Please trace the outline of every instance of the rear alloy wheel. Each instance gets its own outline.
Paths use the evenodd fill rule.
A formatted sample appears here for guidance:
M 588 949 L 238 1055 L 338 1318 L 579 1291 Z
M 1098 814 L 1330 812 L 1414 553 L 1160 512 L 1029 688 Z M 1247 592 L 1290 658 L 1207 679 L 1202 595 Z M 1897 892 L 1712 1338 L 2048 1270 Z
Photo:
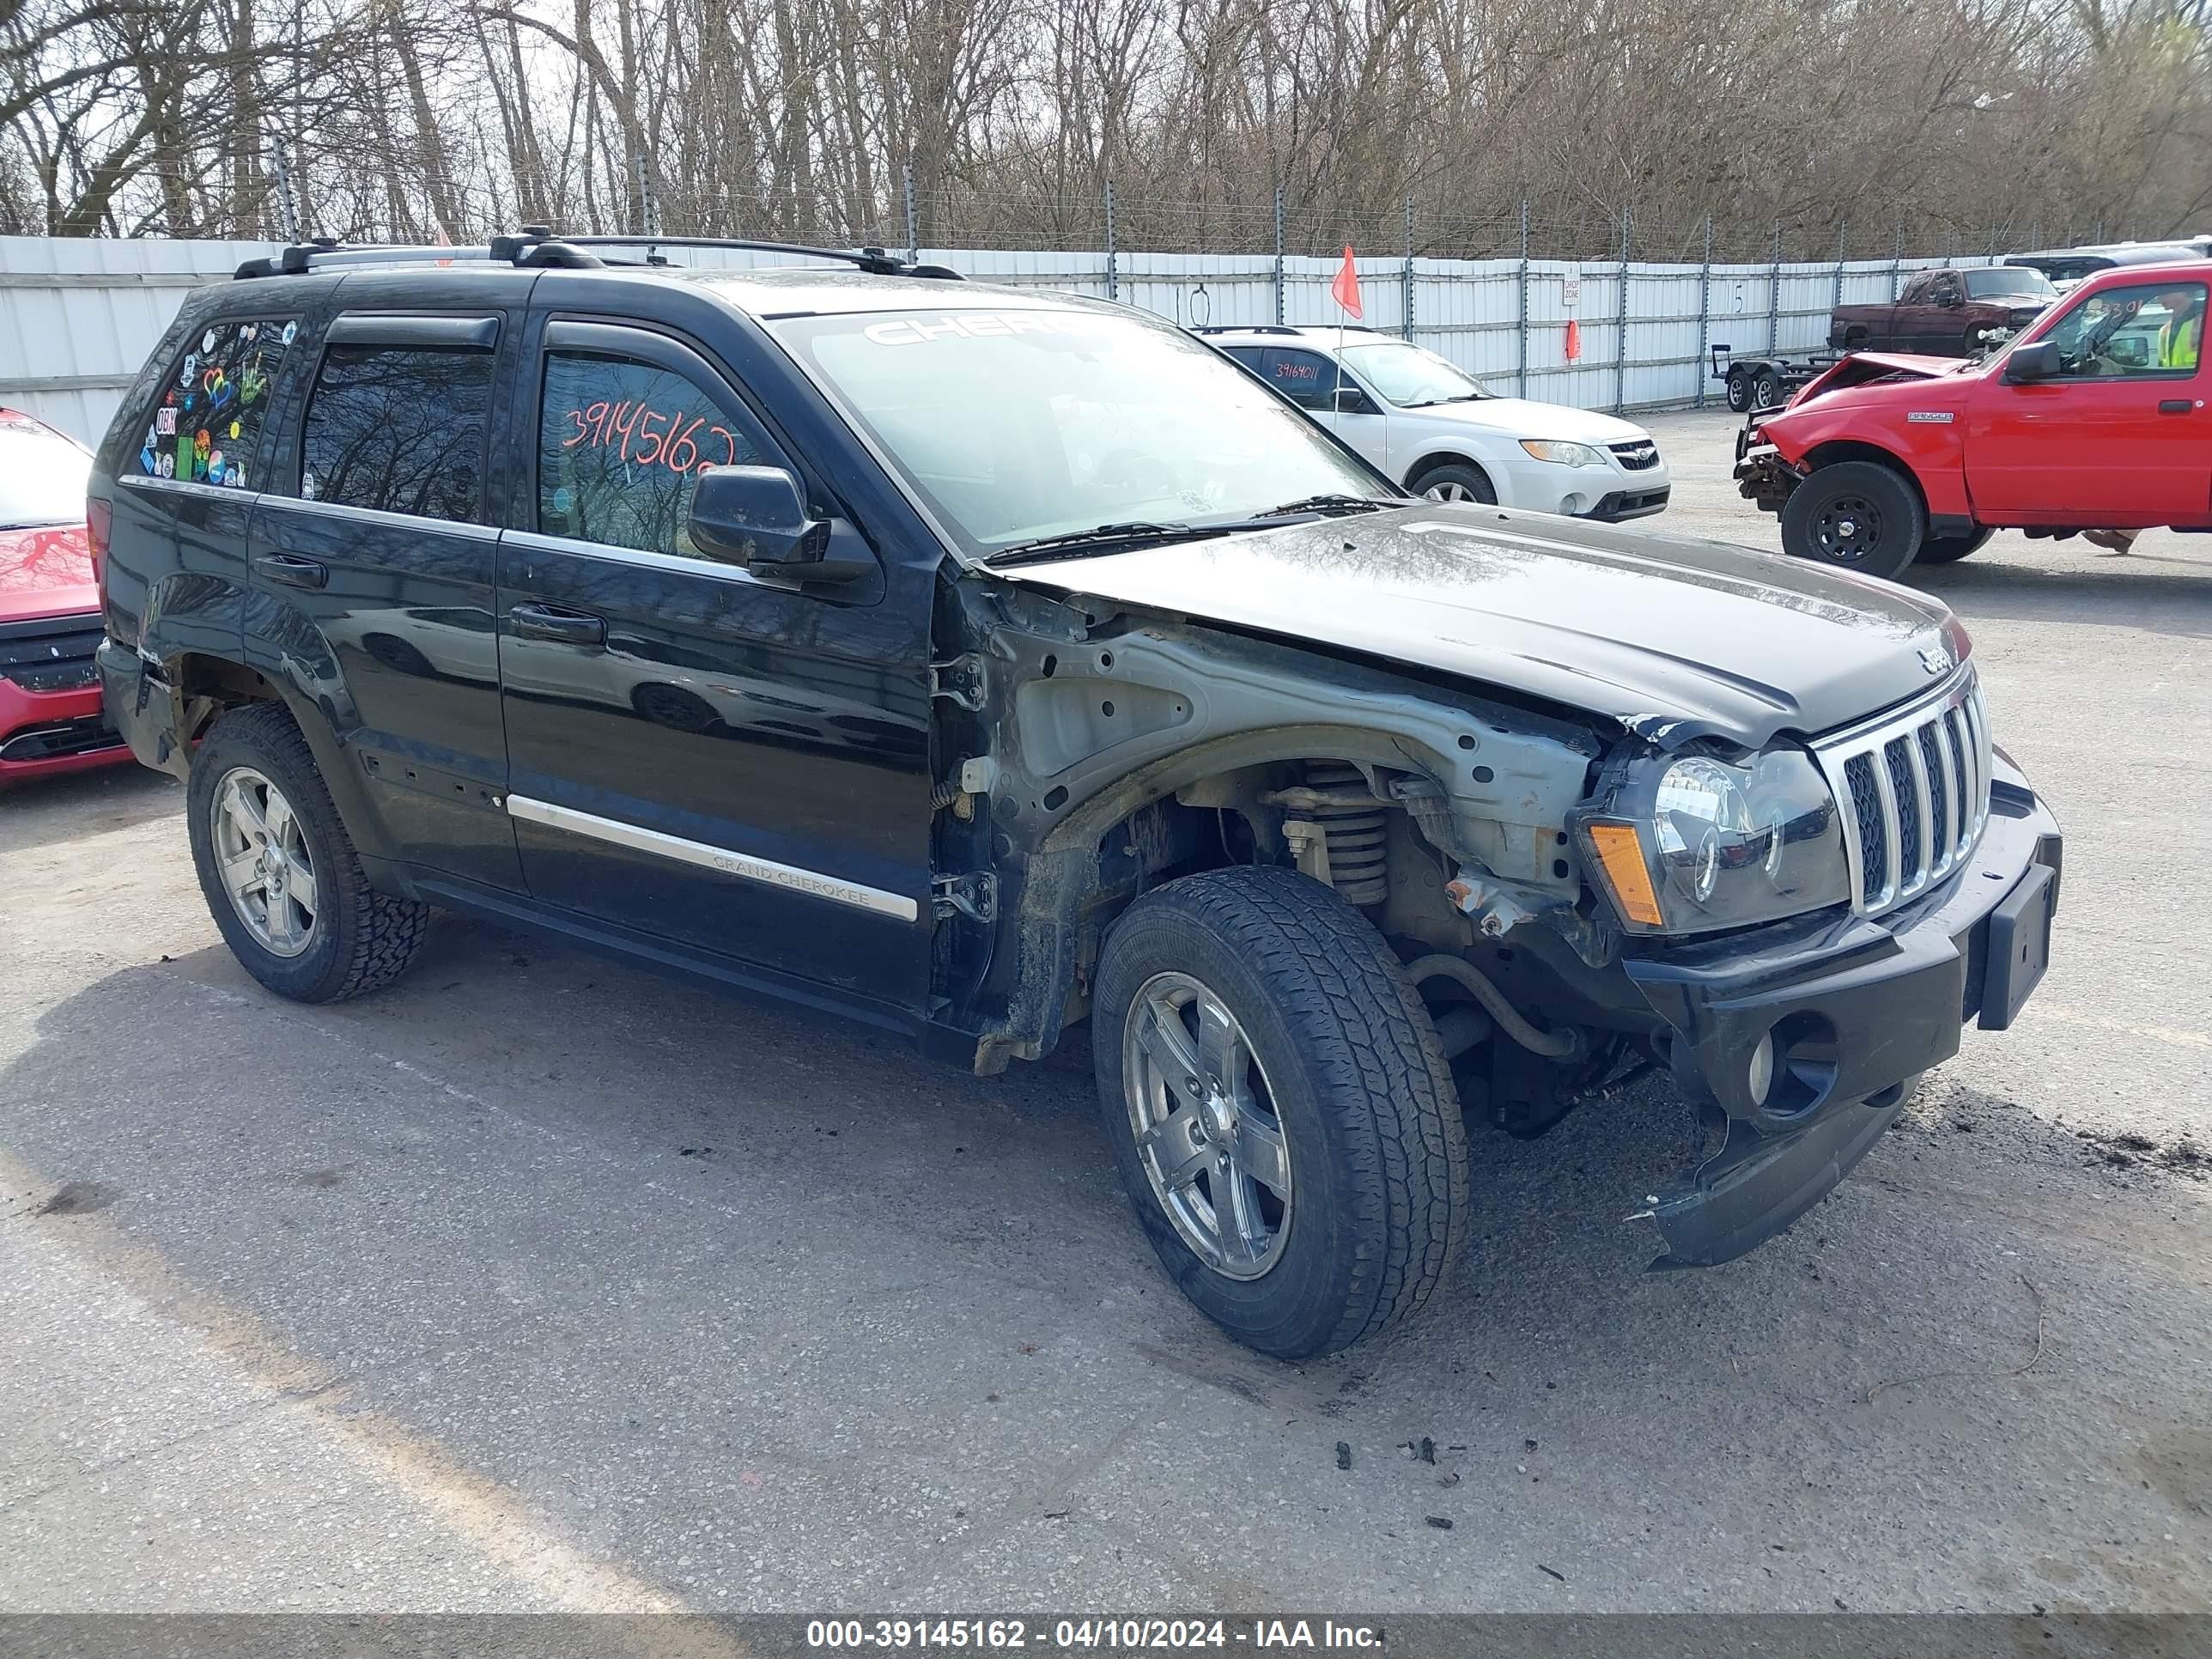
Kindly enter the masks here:
M 1917 490 L 1895 471 L 1874 462 L 1850 461 L 1819 468 L 1791 493 L 1780 518 L 1784 551 L 1861 574 L 1894 579 L 1912 563 L 1925 536 L 1925 511 Z
M 228 712 L 218 720 L 193 756 L 188 786 L 187 825 L 200 884 L 216 925 L 241 964 L 267 988 L 296 1000 L 323 1003 L 379 989 L 411 966 L 428 933 L 428 907 L 370 889 L 350 836 L 337 811 L 305 738 L 283 706 L 258 704 Z
M 1456 1095 L 1432 1023 L 1401 963 L 1364 916 L 1331 888 L 1285 867 L 1243 866 L 1184 878 L 1139 898 L 1115 923 L 1101 953 L 1091 1015 L 1102 1114 L 1139 1221 L 1171 1279 L 1199 1308 L 1240 1342 L 1282 1358 L 1304 1358 L 1348 1346 L 1418 1311 L 1442 1283 L 1468 1219 L 1468 1150 Z
M 1985 544 L 1994 533 L 1992 527 L 1982 527 L 1963 536 L 1924 538 L 1915 560 L 1916 563 L 1924 565 L 1944 564 L 1966 557 Z
M 1422 475 L 1416 486 L 1425 499 L 1434 501 L 1464 504 L 1497 504 L 1497 495 L 1490 479 L 1479 469 L 1467 465 L 1453 464 L 1437 467 Z
M 1773 407 L 1782 401 L 1780 381 L 1771 369 L 1762 369 L 1757 373 L 1753 384 L 1753 407 L 1762 410 Z

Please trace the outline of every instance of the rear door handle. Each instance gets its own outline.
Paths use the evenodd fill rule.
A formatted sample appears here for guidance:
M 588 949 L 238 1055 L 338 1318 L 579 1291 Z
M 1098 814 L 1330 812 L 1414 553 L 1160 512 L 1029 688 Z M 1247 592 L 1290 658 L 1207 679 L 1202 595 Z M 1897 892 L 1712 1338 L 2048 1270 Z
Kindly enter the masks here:
M 327 568 L 319 561 L 283 554 L 258 556 L 253 562 L 254 568 L 272 582 L 307 589 L 322 589 L 327 585 L 329 573 Z
M 604 619 L 593 615 L 527 602 L 513 607 L 509 613 L 518 637 L 584 646 L 604 647 L 607 631 Z
M 2189 413 L 2194 406 L 2192 400 L 2185 398 L 2161 400 L 2157 407 L 2161 415 L 2179 415 Z

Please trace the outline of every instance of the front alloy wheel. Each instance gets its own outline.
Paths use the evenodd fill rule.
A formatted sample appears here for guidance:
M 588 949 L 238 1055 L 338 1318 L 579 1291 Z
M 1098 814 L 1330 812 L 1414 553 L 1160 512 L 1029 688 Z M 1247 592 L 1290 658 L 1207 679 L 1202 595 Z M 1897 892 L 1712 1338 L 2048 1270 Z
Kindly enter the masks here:
M 1468 1218 L 1468 1165 L 1464 1127 L 1449 1068 L 1426 1010 L 1395 954 L 1364 916 L 1331 888 L 1286 867 L 1240 866 L 1183 877 L 1137 898 L 1109 930 L 1099 956 L 1090 1011 L 1101 1113 L 1139 1223 L 1175 1285 L 1233 1338 L 1278 1358 L 1301 1358 L 1348 1346 L 1417 1311 L 1443 1283 Z
M 1158 974 L 1140 988 L 1124 1023 L 1123 1079 L 1131 1131 L 1153 1194 L 1186 1243 L 1208 1267 L 1234 1279 L 1257 1279 L 1275 1266 L 1291 1234 L 1292 1185 L 1290 1158 L 1267 1079 L 1240 1024 L 1218 997 L 1188 973 Z
M 313 860 L 297 816 L 282 791 L 258 770 L 241 765 L 232 769 L 217 782 L 209 829 L 222 886 L 237 915 L 259 945 L 280 957 L 297 957 L 313 944 L 320 902 Z

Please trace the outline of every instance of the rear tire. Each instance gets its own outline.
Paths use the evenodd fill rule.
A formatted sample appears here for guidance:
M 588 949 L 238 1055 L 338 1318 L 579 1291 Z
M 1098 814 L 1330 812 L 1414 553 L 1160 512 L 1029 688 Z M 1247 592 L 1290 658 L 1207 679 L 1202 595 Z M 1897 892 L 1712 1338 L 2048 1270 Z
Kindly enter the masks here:
M 1992 527 L 1980 527 L 1964 536 L 1924 538 L 1913 562 L 1923 565 L 1946 564 L 1966 557 L 1984 545 L 1995 532 Z
M 1782 544 L 1786 553 L 1859 574 L 1895 580 L 1911 564 L 1924 538 L 1927 514 L 1917 489 L 1896 471 L 1877 463 L 1849 460 L 1818 469 L 1792 491 L 1781 515 Z
M 1465 504 L 1496 504 L 1498 499 L 1492 482 L 1480 468 L 1467 464 L 1455 463 L 1435 467 L 1421 474 L 1413 487 L 1425 498 L 1432 501 Z
M 372 890 L 303 735 L 284 708 L 263 702 L 222 715 L 193 757 L 188 791 L 188 827 L 201 887 L 219 929 L 240 964 L 265 988 L 294 1000 L 321 1004 L 380 990 L 412 966 L 428 933 L 429 907 Z
M 1781 401 L 1782 396 L 1778 377 L 1771 369 L 1760 369 L 1755 375 L 1752 388 L 1753 407 L 1758 409 L 1771 408 Z
M 1243 866 L 1188 877 L 1142 896 L 1116 921 L 1102 952 L 1092 1010 L 1095 1063 L 1105 1126 L 1140 1224 L 1172 1279 L 1200 1310 L 1242 1344 L 1287 1360 L 1327 1353 L 1373 1334 L 1419 1310 L 1444 1279 L 1468 1222 L 1468 1149 L 1458 1102 L 1435 1030 L 1414 988 L 1380 935 L 1334 890 L 1287 868 Z M 1253 1171 L 1281 1176 L 1276 1185 L 1243 1183 Z M 1212 1201 L 1217 1189 L 1230 1198 L 1227 1222 Z

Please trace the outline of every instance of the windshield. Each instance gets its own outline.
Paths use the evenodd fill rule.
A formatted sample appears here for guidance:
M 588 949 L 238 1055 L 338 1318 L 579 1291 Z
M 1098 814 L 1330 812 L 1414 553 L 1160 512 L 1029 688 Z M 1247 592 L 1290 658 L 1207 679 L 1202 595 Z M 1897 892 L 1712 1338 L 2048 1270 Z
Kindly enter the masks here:
M 2111 267 L 2114 262 L 2108 258 L 2096 256 L 2039 258 L 2029 262 L 2054 283 L 2078 283 L 2098 271 Z
M 1345 365 L 1353 370 L 1376 393 L 1395 406 L 1409 408 L 1444 402 L 1483 399 L 1495 395 L 1473 377 L 1434 352 L 1401 342 L 1346 345 L 1339 354 Z
M 782 319 L 771 326 L 823 380 L 971 553 L 1120 522 L 1229 522 L 1321 494 L 1383 497 L 1391 491 L 1297 411 L 1212 349 L 1168 325 L 1094 311 L 923 311 Z
M 2057 291 L 2049 277 L 2039 270 L 2024 266 L 2001 266 L 1966 271 L 1966 295 L 1972 299 L 1990 299 L 2017 296 L 2045 301 L 2056 297 Z
M 75 444 L 42 426 L 0 416 L 0 528 L 80 523 L 84 520 L 90 457 Z

